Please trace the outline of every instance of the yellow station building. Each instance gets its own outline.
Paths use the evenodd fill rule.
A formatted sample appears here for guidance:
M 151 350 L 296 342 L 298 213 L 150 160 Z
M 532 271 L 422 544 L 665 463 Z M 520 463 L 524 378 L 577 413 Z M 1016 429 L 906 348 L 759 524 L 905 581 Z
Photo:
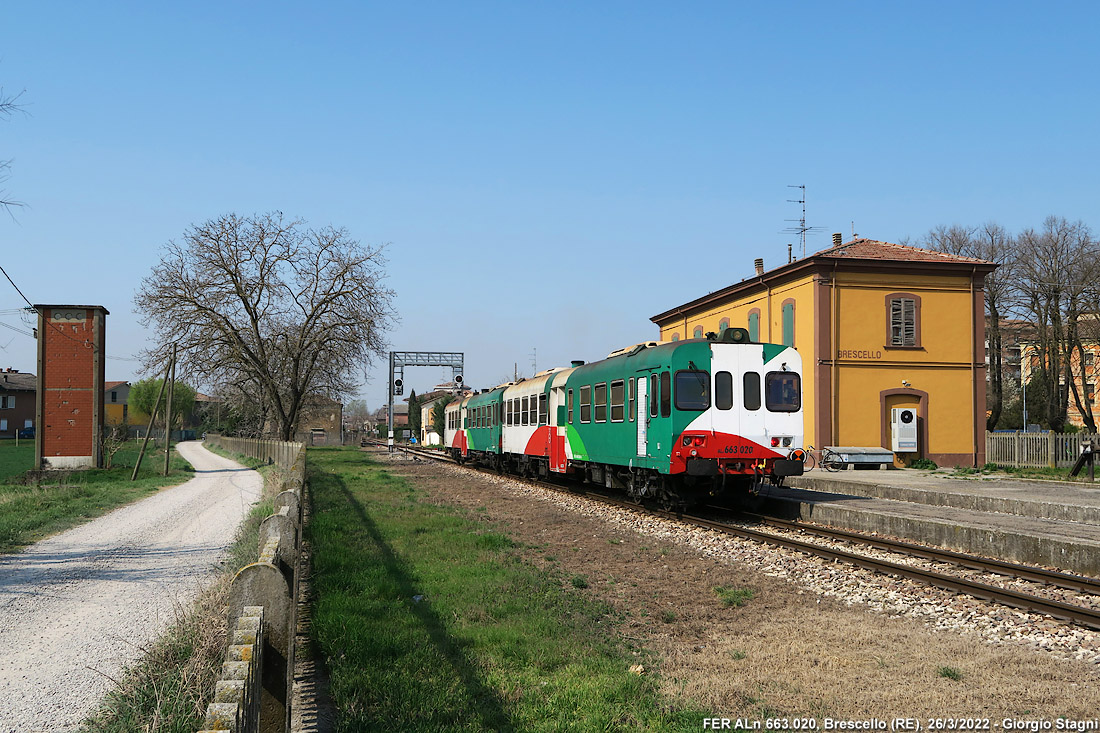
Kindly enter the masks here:
M 984 279 L 997 265 L 985 261 L 868 239 L 840 243 L 836 234 L 833 247 L 766 272 L 758 259 L 755 276 L 652 317 L 665 341 L 700 337 L 728 326 L 747 327 L 753 340 L 792 345 L 802 354 L 804 371 L 803 394 L 806 443 L 816 448 L 850 446 L 891 448 L 891 408 L 913 407 L 917 414 L 918 450 L 898 456 L 907 463 L 920 456 L 948 466 L 981 466 L 985 461 L 986 367 L 984 349 Z

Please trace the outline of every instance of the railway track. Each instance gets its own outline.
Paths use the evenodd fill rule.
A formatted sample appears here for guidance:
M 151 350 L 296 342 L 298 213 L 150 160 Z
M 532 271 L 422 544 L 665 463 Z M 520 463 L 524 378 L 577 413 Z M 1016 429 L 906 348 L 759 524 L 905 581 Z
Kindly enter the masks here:
M 590 499 L 631 511 L 662 518 L 835 561 L 848 563 L 877 573 L 909 579 L 924 584 L 1019 609 L 1042 614 L 1100 631 L 1100 610 L 989 584 L 925 568 L 893 562 L 775 533 L 705 517 L 648 508 L 622 499 L 591 491 L 570 491 L 575 495 L 579 493 Z M 1100 596 L 1100 580 L 959 553 L 948 550 L 802 523 L 751 515 L 753 521 L 763 526 L 796 532 L 962 567 L 981 572 L 1011 577 L 1086 594 Z M 416 456 L 453 463 L 449 457 L 415 449 L 399 449 Z M 557 491 L 569 491 L 560 485 L 536 480 L 510 477 Z

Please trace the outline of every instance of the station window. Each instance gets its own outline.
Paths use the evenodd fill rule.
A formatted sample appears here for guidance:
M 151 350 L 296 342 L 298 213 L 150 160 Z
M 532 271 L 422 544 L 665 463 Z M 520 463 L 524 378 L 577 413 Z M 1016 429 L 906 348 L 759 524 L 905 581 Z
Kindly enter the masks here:
M 607 383 L 599 383 L 594 386 L 594 395 L 593 397 L 595 422 L 606 422 L 607 418 Z
M 591 423 L 591 386 L 585 386 L 580 388 L 580 423 Z
M 765 398 L 767 410 L 774 412 L 797 412 L 801 406 L 800 378 L 798 374 L 794 372 L 781 371 L 783 372 L 769 372 L 765 377 Z
M 692 338 L 702 338 L 703 334 L 703 326 L 696 326 L 693 331 Z
M 719 333 L 725 329 L 729 328 L 730 323 L 729 318 L 722 318 L 719 323 Z
M 754 342 L 760 342 L 760 309 L 753 309 L 749 312 L 748 319 L 748 327 L 750 340 Z
M 782 304 L 781 312 L 782 314 L 782 344 L 786 346 L 794 346 L 795 340 L 795 302 L 789 299 Z
M 678 333 L 673 333 L 670 340 L 674 342 L 680 340 L 680 337 Z
M 548 396 L 544 393 L 539 395 L 538 396 L 538 423 L 540 426 L 548 424 Z
M 715 374 L 715 385 L 714 394 L 716 407 L 721 410 L 728 410 L 732 408 L 733 404 L 733 385 L 732 374 L 727 371 L 720 371 Z
M 759 409 L 761 405 L 760 384 L 760 375 L 755 372 L 745 372 L 743 380 L 743 399 L 745 409 L 754 411 Z
M 611 422 L 624 422 L 624 380 L 617 380 L 610 383 L 610 412 Z
M 671 414 L 671 383 L 670 374 L 667 370 L 660 374 L 660 399 L 661 417 L 669 417 Z
M 567 392 L 567 423 L 572 425 L 573 421 L 573 390 L 569 389 Z
M 891 347 L 920 347 L 920 297 L 915 295 L 906 293 L 893 293 L 886 296 L 888 325 L 887 344 Z
M 682 370 L 675 373 L 675 402 L 677 410 L 694 411 L 703 411 L 710 407 L 710 376 L 708 372 L 701 370 Z

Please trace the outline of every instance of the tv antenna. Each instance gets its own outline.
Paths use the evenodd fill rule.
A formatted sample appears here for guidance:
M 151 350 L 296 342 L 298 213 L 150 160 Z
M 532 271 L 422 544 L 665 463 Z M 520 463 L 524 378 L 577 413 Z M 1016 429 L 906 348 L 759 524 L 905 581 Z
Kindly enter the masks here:
M 806 186 L 804 185 L 787 185 L 791 188 L 796 188 L 800 190 L 800 198 L 795 200 L 788 200 L 788 202 L 801 204 L 802 210 L 800 219 L 790 219 L 784 220 L 792 223 L 797 222 L 798 226 L 785 229 L 783 231 L 789 233 L 794 233 L 799 235 L 801 247 L 801 255 L 803 259 L 806 257 L 806 237 L 807 233 L 822 231 L 823 227 L 809 227 L 806 223 Z

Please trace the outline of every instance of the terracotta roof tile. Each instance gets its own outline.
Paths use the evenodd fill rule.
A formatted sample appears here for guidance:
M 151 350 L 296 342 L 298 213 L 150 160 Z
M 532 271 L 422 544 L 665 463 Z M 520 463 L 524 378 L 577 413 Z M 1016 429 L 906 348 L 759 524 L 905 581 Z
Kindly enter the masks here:
M 124 381 L 108 381 L 104 383 L 104 390 L 107 391 L 114 389 L 120 386 L 128 384 L 128 382 Z
M 837 246 L 817 252 L 812 257 L 825 257 L 923 262 L 936 262 L 992 264 L 980 259 L 945 253 L 927 249 L 862 238 L 858 238 Z

